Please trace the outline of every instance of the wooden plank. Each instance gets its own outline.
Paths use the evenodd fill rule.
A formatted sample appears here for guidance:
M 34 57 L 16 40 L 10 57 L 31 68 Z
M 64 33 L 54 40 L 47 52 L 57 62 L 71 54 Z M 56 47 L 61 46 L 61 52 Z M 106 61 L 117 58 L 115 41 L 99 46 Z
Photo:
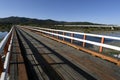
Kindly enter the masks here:
M 42 55 L 45 60 L 47 60 L 47 61 L 49 64 L 54 63 L 55 61 L 53 61 L 48 55 Z M 62 73 L 61 73 L 62 76 L 61 77 L 63 77 L 63 76 L 65 77 L 67 75 L 68 76 L 66 79 L 66 80 L 72 80 L 69 77 L 73 78 L 71 76 L 68 76 L 68 74 L 65 72 L 66 71 L 60 70 Z M 37 47 L 35 43 L 33 44 L 35 46 L 38 48 L 38 46 Z M 64 75 L 62 75 L 63 73 Z M 68 77 L 69 79 L 67 79 Z M 52 67 L 54 68 L 53 66 Z M 47 50 L 47 49 L 46 49 Z M 48 53 L 48 52 L 47 52 Z M 60 66 L 60 65 L 59 65 Z M 66 75 L 65 75 L 66 74 Z
M 23 30 L 26 32 L 30 35 L 36 39 L 38 39 L 35 41 L 39 41 L 44 45 L 48 46 L 45 49 L 45 47 L 40 50 L 40 49 L 37 48 L 40 48 L 38 44 L 40 44 L 41 46 L 41 44 L 36 42 L 32 44 L 34 45 L 34 47 L 38 49 L 38 51 L 43 51 L 41 52 L 40 53 L 53 69 L 56 69 L 54 70 L 58 72 L 57 73 L 63 78 L 61 79 L 70 79 L 68 80 L 76 79 L 80 78 L 78 75 L 81 75 L 81 77 L 82 78 L 82 74 L 80 73 L 78 74 L 72 66 L 76 66 L 80 69 L 81 69 L 85 72 L 86 72 L 91 75 L 97 79 L 107 80 L 109 79 L 114 80 L 114 79 L 118 80 L 120 77 L 118 74 L 119 72 L 116 70 L 118 69 L 119 70 L 120 68 L 116 67 L 118 66 L 115 66 L 117 69 L 111 70 L 114 68 L 112 68 L 113 64 L 108 62 L 97 58 L 85 53 L 86 52 L 80 52 L 82 51 L 74 50 L 72 53 L 71 48 L 73 51 L 73 48 L 68 47 L 71 45 L 71 46 L 73 46 L 79 49 L 81 49 L 78 46 L 74 45 L 72 45 L 71 44 L 66 42 L 62 42 L 63 43 L 68 44 L 69 46 L 68 46 L 64 45 L 64 48 L 61 48 L 61 44 L 62 46 L 63 44 L 57 42 L 41 36 L 36 36 L 37 34 L 31 32 L 26 30 L 27 31 Z M 68 63 L 70 64 L 65 64 L 67 63 L 62 60 L 64 59 L 70 62 Z M 109 63 L 108 67 L 108 69 L 106 64 L 107 64 Z M 48 36 L 41 34 L 44 36 L 48 37 Z M 59 56 L 55 56 L 56 53 Z M 84 78 L 86 76 L 83 76 L 83 80 Z M 104 61 L 104 64 L 101 62 Z M 72 72 L 75 72 L 73 75 Z M 56 40 L 59 41 L 60 42 L 62 41 Z M 28 39 L 30 39 L 31 40 L 29 37 Z M 33 41 L 34 41 L 36 40 L 32 40 Z M 62 57 L 57 57 L 60 56 Z M 116 74 L 117 71 L 117 76 Z M 53 39 L 55 40 L 57 39 Z M 109 67 L 110 66 L 112 67 Z M 69 77 L 70 76 L 72 77 Z
M 13 44 L 12 48 L 13 46 L 11 54 L 10 67 L 10 80 L 22 80 L 20 79 L 24 80 L 28 80 L 26 71 L 24 62 L 23 58 L 21 54 L 20 48 L 18 43 L 18 39 L 17 38 L 16 33 L 14 33 L 13 43 L 12 46 Z
M 13 41 L 11 53 L 10 64 L 10 80 L 18 80 L 18 76 L 17 63 L 17 59 L 16 48 L 16 44 L 15 39 L 16 41 L 15 37 L 13 37 Z
M 52 54 L 47 48 L 42 48 L 42 50 L 44 50 L 44 54 L 46 54 L 46 55 L 44 55 L 42 54 L 43 57 L 44 57 L 44 59 L 46 59 L 47 61 L 57 72 L 62 78 L 64 78 L 65 80 L 73 80 L 73 79 L 80 80 L 78 79 L 78 76 L 79 78 L 84 80 L 85 78 L 83 79 L 82 75 L 81 78 L 80 78 L 80 74 L 79 75 L 77 75 L 77 79 L 76 76 L 73 75 L 71 75 L 77 73 L 78 74 L 76 71 L 74 71 L 75 73 L 72 73 L 73 72 L 68 70 L 68 68 L 72 69 L 69 67 L 65 68 L 64 65 L 61 65 L 62 64 L 61 60 L 58 57 L 55 57 L 55 55 Z M 40 46 L 38 45 L 39 43 L 34 44 L 36 46 L 37 49 Z M 48 54 L 48 51 L 49 51 L 49 53 L 51 53 L 51 54 Z M 50 57 L 50 55 L 52 56 Z M 67 75 L 67 78 L 66 78 Z M 61 70 L 61 69 L 63 69 Z M 47 51 L 47 52 L 46 52 Z M 42 52 L 43 53 L 43 52 Z M 63 64 L 64 64 L 64 63 Z M 61 68 L 61 69 L 60 68 Z M 60 69 L 60 70 L 59 70 Z M 74 77 L 74 78 L 73 78 Z
M 26 42 L 20 34 L 19 35 L 24 45 L 26 52 L 26 56 L 29 61 L 29 64 L 30 68 L 32 71 L 31 72 L 33 73 L 29 73 L 34 75 L 32 75 L 34 79 L 36 79 L 43 80 L 44 78 L 42 77 L 45 77 L 46 80 L 48 80 L 48 78 L 41 68 L 38 64 L 39 64 L 35 58 L 30 48 Z M 32 74 L 35 73 L 37 74 Z M 42 76 L 43 74 L 44 76 Z M 34 71 L 35 71 L 35 72 L 34 73 Z M 35 78 L 35 76 L 36 76 L 36 77 Z

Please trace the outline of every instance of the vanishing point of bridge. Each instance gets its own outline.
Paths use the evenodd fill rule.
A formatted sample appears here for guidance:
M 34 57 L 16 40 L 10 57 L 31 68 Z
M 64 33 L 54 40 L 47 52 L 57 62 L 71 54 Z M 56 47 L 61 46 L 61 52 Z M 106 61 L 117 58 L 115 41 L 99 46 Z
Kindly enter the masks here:
M 74 32 L 62 30 L 58 30 L 52 29 L 33 27 L 21 26 L 14 26 L 6 36 L 3 40 L 0 45 L 0 80 L 120 80 L 120 51 L 120 46 L 116 46 L 107 44 L 104 43 L 105 39 L 111 39 L 120 41 L 120 38 L 116 37 L 107 36 L 91 34 Z M 104 54 L 103 52 L 104 48 L 117 51 L 119 53 L 112 55 L 107 55 L 110 53 Z M 87 36 L 96 37 L 100 38 L 100 42 L 90 41 L 92 40 L 87 40 Z M 86 47 L 89 44 L 96 46 L 98 50 L 96 51 L 91 50 Z M 82 38 L 75 37 L 76 35 L 77 34 L 82 35 Z M 92 47 L 94 46 L 89 46 Z

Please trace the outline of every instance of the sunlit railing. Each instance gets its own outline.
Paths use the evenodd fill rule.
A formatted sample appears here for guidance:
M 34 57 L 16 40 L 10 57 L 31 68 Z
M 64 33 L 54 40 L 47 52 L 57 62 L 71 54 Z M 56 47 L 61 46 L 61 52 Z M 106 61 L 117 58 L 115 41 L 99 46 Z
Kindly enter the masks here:
M 120 38 L 119 37 L 115 37 L 102 35 L 93 34 L 85 33 L 76 32 L 61 30 L 52 29 L 44 28 L 35 27 L 33 28 L 37 28 L 32 30 L 40 31 L 44 33 L 45 33 L 57 36 L 66 38 L 78 41 L 87 43 L 92 44 L 98 46 L 107 48 L 115 50 L 120 51 L 120 47 L 106 44 L 104 44 L 104 41 L 102 41 L 104 37 L 105 40 L 105 38 L 117 40 L 120 40 Z M 78 34 L 86 36 L 98 37 L 101 38 L 101 42 L 103 42 L 103 43 L 96 42 L 88 40 L 85 40 L 85 36 L 84 39 L 75 38 L 74 36 L 70 36 L 64 35 L 66 33 L 69 33 L 73 35 L 76 34 Z M 58 32 L 62 32 L 63 34 L 63 35 L 59 34 L 57 34 Z M 57 33 L 53 33 L 53 31 L 56 31 Z M 52 31 L 52 32 L 51 33 L 51 31 Z M 101 50 L 100 51 L 101 53 Z
M 50 29 L 46 28 L 34 27 L 25 27 L 25 26 L 22 28 L 26 28 L 30 30 L 40 32 L 51 37 L 57 36 L 56 37 L 57 39 L 64 38 L 62 39 L 64 42 L 65 38 L 71 40 L 70 42 L 72 45 L 74 40 L 75 41 L 82 42 L 82 46 L 83 48 L 87 45 L 85 44 L 89 44 L 94 45 L 99 47 L 99 51 L 97 52 L 100 54 L 95 54 L 95 56 L 101 57 L 101 56 L 106 59 L 116 63 L 118 64 L 120 64 L 120 62 L 118 63 L 119 59 L 118 58 L 120 58 L 120 46 L 112 45 L 104 43 L 105 39 L 109 39 L 116 40 L 120 41 L 120 37 L 116 37 L 101 35 L 93 34 L 85 33 L 75 32 L 63 30 Z M 102 53 L 103 52 L 103 48 L 108 48 L 106 49 L 114 50 L 118 52 L 119 53 L 114 55 L 116 56 L 112 56 L 117 58 L 117 59 L 114 60 L 116 61 L 112 60 L 114 58 L 106 57 L 107 56 L 104 57 Z M 100 38 L 100 42 L 93 41 L 91 40 L 87 40 L 86 37 L 88 36 L 92 37 L 96 37 Z M 82 38 L 78 38 L 73 35 L 77 35 L 75 34 L 81 35 L 84 37 Z M 64 35 L 66 34 L 71 34 L 69 35 Z M 61 38 L 58 38 L 59 37 Z
M 7 34 L 1 42 L 0 45 L 0 80 L 6 80 L 8 75 L 8 71 L 9 65 L 10 54 L 12 43 L 13 36 L 12 31 L 13 33 L 13 27 L 12 27 L 8 34 Z M 4 59 L 5 59 L 5 60 L 4 61 Z

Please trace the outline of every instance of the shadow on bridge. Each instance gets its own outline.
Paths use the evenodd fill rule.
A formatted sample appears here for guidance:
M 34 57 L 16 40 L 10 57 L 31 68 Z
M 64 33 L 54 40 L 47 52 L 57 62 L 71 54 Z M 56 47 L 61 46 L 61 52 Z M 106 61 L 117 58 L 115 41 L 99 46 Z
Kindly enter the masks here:
M 31 42 L 31 41 L 26 38 L 23 34 L 22 32 L 19 31 L 22 36 L 26 42 L 29 46 L 34 56 L 39 63 L 39 64 L 47 75 L 51 80 L 62 80 L 62 79 L 58 74 L 51 66 L 52 65 L 54 65 L 52 64 L 50 64 L 44 59 L 37 49 Z M 40 44 L 42 45 L 47 49 L 53 54 L 58 57 L 58 58 L 64 62 L 65 63 L 54 63 L 55 66 L 55 64 L 66 64 L 76 71 L 77 72 L 88 80 L 96 80 L 94 77 L 89 74 L 78 67 L 65 58 L 55 51 L 40 41 L 35 38 L 29 34 L 25 32 L 24 33 L 25 33 L 29 36 L 35 40 Z M 28 72 L 29 79 L 32 80 L 34 79 L 32 78 L 37 78 L 36 73 L 35 73 L 33 69 L 32 72 L 31 72 L 30 73 L 31 70 L 28 68 L 33 66 L 29 63 L 31 62 L 26 58 L 26 55 L 25 48 L 21 42 L 21 41 L 19 37 L 20 46 L 21 44 L 22 51 L 26 64 L 26 68 Z M 31 75 L 31 73 L 33 74 L 32 75 L 35 75 L 33 76 L 31 76 Z

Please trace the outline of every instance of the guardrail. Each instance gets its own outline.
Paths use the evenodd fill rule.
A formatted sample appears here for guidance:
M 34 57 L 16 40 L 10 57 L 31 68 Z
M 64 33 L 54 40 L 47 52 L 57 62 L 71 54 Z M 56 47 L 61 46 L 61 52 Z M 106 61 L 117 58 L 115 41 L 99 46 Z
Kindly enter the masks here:
M 73 46 L 72 42 L 73 44 L 73 40 L 76 41 L 82 42 L 82 44 L 83 42 L 82 47 L 86 47 L 85 46 L 86 43 L 94 45 L 99 46 L 99 54 L 97 51 L 97 53 L 92 51 L 86 50 L 82 49 L 84 48 L 79 47 L 77 48 L 79 48 L 94 55 L 95 56 L 97 56 L 110 61 L 118 64 L 119 66 L 120 62 L 119 59 L 116 59 L 109 56 L 107 56 L 101 53 L 103 51 L 103 47 L 106 48 L 118 51 L 119 53 L 120 51 L 120 46 L 115 46 L 103 43 L 105 42 L 103 41 L 107 38 L 108 39 L 119 40 L 120 42 L 120 38 L 118 37 L 107 36 L 103 35 L 99 35 L 86 33 L 82 33 L 69 31 L 63 30 L 50 29 L 46 28 L 34 27 L 25 27 L 25 26 L 22 28 L 26 28 L 30 30 L 40 32 L 46 35 L 51 37 L 56 36 L 57 36 L 57 38 L 58 40 L 58 37 L 62 37 L 64 42 L 64 38 L 70 39 L 71 40 L 70 44 L 71 42 L 70 46 L 72 44 Z M 87 40 L 86 39 L 87 36 L 96 37 L 102 38 L 101 39 L 101 40 L 102 41 L 98 42 Z M 73 36 L 76 34 L 83 35 L 83 39 L 77 38 Z M 66 35 L 64 34 L 69 34 L 68 33 L 72 35 L 68 36 L 70 35 Z M 120 57 L 120 54 L 118 54 L 118 57 Z M 63 34 L 60 34 L 61 33 Z
M 7 34 L 1 42 L 0 45 L 0 80 L 6 80 L 8 73 L 9 64 L 10 54 L 12 43 L 13 36 L 12 31 L 13 33 L 13 27 L 12 27 L 8 34 Z M 5 60 L 2 59 L 5 58 Z

